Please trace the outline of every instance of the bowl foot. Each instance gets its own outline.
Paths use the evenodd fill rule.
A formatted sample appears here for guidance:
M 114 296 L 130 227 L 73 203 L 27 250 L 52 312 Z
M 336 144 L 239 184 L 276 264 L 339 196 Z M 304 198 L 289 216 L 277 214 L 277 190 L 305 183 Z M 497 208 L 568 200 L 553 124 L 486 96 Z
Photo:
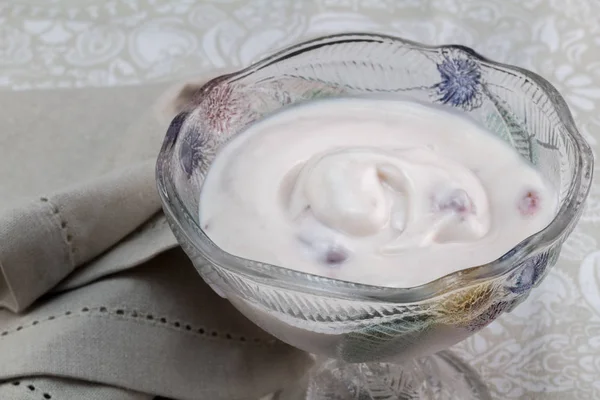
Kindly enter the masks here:
M 411 400 L 415 399 L 438 400 L 487 400 L 491 398 L 486 386 L 472 368 L 448 351 L 444 351 L 431 356 L 403 364 L 377 363 L 350 364 L 335 360 L 324 360 L 312 371 L 305 382 L 298 384 L 303 387 L 288 388 L 274 395 L 272 400 Z

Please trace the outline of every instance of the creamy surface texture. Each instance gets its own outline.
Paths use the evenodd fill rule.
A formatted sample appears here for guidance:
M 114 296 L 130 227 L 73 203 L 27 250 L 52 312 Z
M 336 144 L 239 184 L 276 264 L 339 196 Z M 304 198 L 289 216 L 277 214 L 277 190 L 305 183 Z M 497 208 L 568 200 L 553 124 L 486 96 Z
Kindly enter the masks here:
M 354 282 L 395 287 L 411 287 L 426 283 L 455 271 L 483 264 L 497 259 L 522 240 L 546 227 L 554 217 L 557 206 L 557 196 L 551 185 L 507 144 L 467 118 L 436 108 L 404 100 L 361 98 L 348 98 L 313 102 L 290 108 L 256 123 L 226 144 L 216 157 L 207 175 L 200 196 L 200 222 L 206 234 L 223 250 L 238 256 L 305 272 Z

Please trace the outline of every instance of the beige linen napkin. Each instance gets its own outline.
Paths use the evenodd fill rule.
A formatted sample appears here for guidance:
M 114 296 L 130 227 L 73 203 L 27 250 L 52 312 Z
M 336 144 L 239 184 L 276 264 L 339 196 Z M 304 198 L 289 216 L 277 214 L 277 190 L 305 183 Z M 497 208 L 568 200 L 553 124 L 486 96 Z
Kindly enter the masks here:
M 26 393 L 36 398 L 117 400 L 150 399 L 157 395 L 178 399 L 256 399 L 299 378 L 310 364 L 310 357 L 266 335 L 208 288 L 179 248 L 162 215 L 154 181 L 154 161 L 169 122 L 156 106 L 166 92 L 173 93 L 171 83 L 154 86 L 0 93 L 0 236 L 0 399 L 23 399 Z

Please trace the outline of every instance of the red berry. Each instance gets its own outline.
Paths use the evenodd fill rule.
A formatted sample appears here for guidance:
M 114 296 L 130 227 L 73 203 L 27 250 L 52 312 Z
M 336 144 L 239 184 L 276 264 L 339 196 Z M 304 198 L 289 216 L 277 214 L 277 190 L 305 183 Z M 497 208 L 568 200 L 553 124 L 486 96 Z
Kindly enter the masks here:
M 540 204 L 540 197 L 538 193 L 534 191 L 530 190 L 525 193 L 525 194 L 520 200 L 518 204 L 518 208 L 520 212 L 523 216 L 531 216 L 535 214 L 539 210 Z

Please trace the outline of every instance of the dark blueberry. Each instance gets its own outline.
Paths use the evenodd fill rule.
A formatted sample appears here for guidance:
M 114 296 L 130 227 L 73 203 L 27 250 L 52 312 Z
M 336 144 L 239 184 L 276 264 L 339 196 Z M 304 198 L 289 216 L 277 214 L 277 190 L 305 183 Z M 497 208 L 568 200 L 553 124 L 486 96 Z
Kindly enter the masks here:
M 444 211 L 452 211 L 458 214 L 467 214 L 473 212 L 474 206 L 471 199 L 465 191 L 461 189 L 455 189 L 447 193 L 442 196 L 438 196 L 438 198 L 434 199 L 434 206 L 437 210 Z
M 334 245 L 328 248 L 325 255 L 324 260 L 326 264 L 333 265 L 338 265 L 342 263 L 347 260 L 349 255 L 347 250 L 339 246 Z
M 441 63 L 436 66 L 441 76 L 441 82 L 435 85 L 439 98 L 438 100 L 444 104 L 448 104 L 468 110 L 478 107 L 481 101 L 481 72 L 478 63 L 474 60 L 467 58 L 453 58 L 446 55 Z
M 297 236 L 298 241 L 303 244 L 310 255 L 311 258 L 325 264 L 332 266 L 338 266 L 347 260 L 350 256 L 350 252 L 347 248 L 331 239 L 320 238 L 314 236 L 309 233 L 303 232 Z

